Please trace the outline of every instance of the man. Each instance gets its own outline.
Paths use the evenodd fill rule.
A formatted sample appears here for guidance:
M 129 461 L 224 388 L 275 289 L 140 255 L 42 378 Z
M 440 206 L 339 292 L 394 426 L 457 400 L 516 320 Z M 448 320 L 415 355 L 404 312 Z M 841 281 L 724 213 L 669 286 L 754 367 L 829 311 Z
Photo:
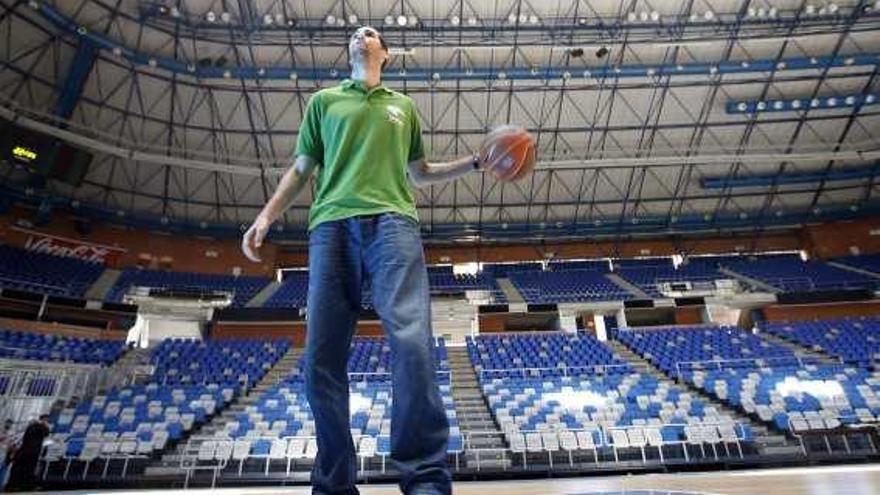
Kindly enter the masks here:
M 316 93 L 310 100 L 300 128 L 295 162 L 241 241 L 245 256 L 259 262 L 257 253 L 271 224 L 278 218 L 307 183 L 309 175 L 316 173 L 316 190 L 309 217 L 309 269 L 308 316 L 304 373 L 308 401 L 315 417 L 318 452 L 311 479 L 314 494 L 356 494 L 356 452 L 350 435 L 349 388 L 347 373 L 348 351 L 361 307 L 361 282 L 366 279 L 372 280 L 373 306 L 381 319 L 395 357 L 392 367 L 393 393 L 391 437 L 391 459 L 401 473 L 400 488 L 404 494 L 451 494 L 451 478 L 446 464 L 448 423 L 436 382 L 428 281 L 415 202 L 406 177 L 417 187 L 455 179 L 479 167 L 477 154 L 446 163 L 426 163 L 416 108 L 411 98 L 380 85 L 381 71 L 389 59 L 388 47 L 378 30 L 364 26 L 355 32 L 348 45 L 352 72 L 351 79 Z
M 37 421 L 33 421 L 26 429 L 18 446 L 14 452 L 10 472 L 8 491 L 31 491 L 35 489 L 37 484 L 36 470 L 43 447 L 44 440 L 50 434 L 49 415 L 41 415 Z

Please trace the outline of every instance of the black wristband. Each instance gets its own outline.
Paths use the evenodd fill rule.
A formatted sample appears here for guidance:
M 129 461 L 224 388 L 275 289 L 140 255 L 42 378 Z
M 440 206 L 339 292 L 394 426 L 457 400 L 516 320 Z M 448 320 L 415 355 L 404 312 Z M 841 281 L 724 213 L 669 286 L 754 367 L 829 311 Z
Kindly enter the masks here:
M 478 154 L 474 154 L 472 158 L 472 165 L 474 170 L 479 170 L 480 168 L 480 163 L 479 156 Z

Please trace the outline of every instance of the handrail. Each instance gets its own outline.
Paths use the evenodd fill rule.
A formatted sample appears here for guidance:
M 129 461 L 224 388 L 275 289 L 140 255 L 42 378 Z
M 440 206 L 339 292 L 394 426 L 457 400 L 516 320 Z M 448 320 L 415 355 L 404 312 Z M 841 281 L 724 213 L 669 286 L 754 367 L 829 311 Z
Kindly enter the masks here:
M 521 374 L 523 378 L 538 376 L 541 377 L 543 372 L 562 372 L 565 377 L 572 377 L 581 375 L 577 371 L 592 371 L 598 374 L 604 374 L 618 370 L 626 372 L 636 372 L 640 369 L 647 369 L 647 366 L 634 364 L 617 364 L 613 365 L 603 364 L 596 365 L 576 366 L 550 367 L 542 368 L 510 368 L 488 369 L 481 369 L 479 379 L 482 381 L 486 375 L 498 375 L 498 378 L 514 376 Z
M 823 364 L 820 358 L 816 357 L 791 355 L 793 356 L 781 356 L 757 358 L 712 359 L 706 360 L 680 361 L 675 363 L 677 378 L 681 378 L 683 365 L 689 365 L 693 368 L 701 370 L 706 368 L 706 364 L 711 363 L 716 365 L 714 369 L 721 370 L 726 364 L 743 363 L 755 363 L 757 367 L 771 366 L 767 362 L 779 361 L 783 361 L 795 364 L 800 367 L 804 366 L 806 361 L 815 361 L 815 363 L 808 362 L 805 364 Z

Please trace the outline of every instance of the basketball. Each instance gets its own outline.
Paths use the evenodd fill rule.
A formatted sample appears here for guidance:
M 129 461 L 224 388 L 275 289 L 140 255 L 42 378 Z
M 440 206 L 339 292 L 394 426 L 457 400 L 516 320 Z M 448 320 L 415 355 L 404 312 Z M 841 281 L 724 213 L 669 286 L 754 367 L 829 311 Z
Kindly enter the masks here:
M 522 126 L 506 125 L 498 128 L 489 133 L 484 142 L 480 153 L 482 165 L 498 179 L 504 181 L 513 181 L 521 179 L 534 169 L 536 158 L 536 148 L 534 138 Z

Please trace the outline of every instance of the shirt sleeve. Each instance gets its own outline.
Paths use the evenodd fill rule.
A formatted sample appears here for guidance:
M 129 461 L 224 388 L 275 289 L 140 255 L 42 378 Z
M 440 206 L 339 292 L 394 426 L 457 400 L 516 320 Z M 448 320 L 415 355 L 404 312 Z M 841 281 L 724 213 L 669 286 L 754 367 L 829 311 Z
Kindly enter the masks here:
M 321 118 L 323 114 L 323 110 L 318 92 L 310 98 L 299 131 L 296 152 L 297 155 L 305 155 L 310 157 L 319 163 L 323 163 L 324 146 L 320 131 L 321 127 Z
M 425 155 L 423 145 L 421 127 L 417 109 L 414 103 L 411 100 L 411 137 L 408 160 L 408 163 L 419 160 L 424 159 Z

